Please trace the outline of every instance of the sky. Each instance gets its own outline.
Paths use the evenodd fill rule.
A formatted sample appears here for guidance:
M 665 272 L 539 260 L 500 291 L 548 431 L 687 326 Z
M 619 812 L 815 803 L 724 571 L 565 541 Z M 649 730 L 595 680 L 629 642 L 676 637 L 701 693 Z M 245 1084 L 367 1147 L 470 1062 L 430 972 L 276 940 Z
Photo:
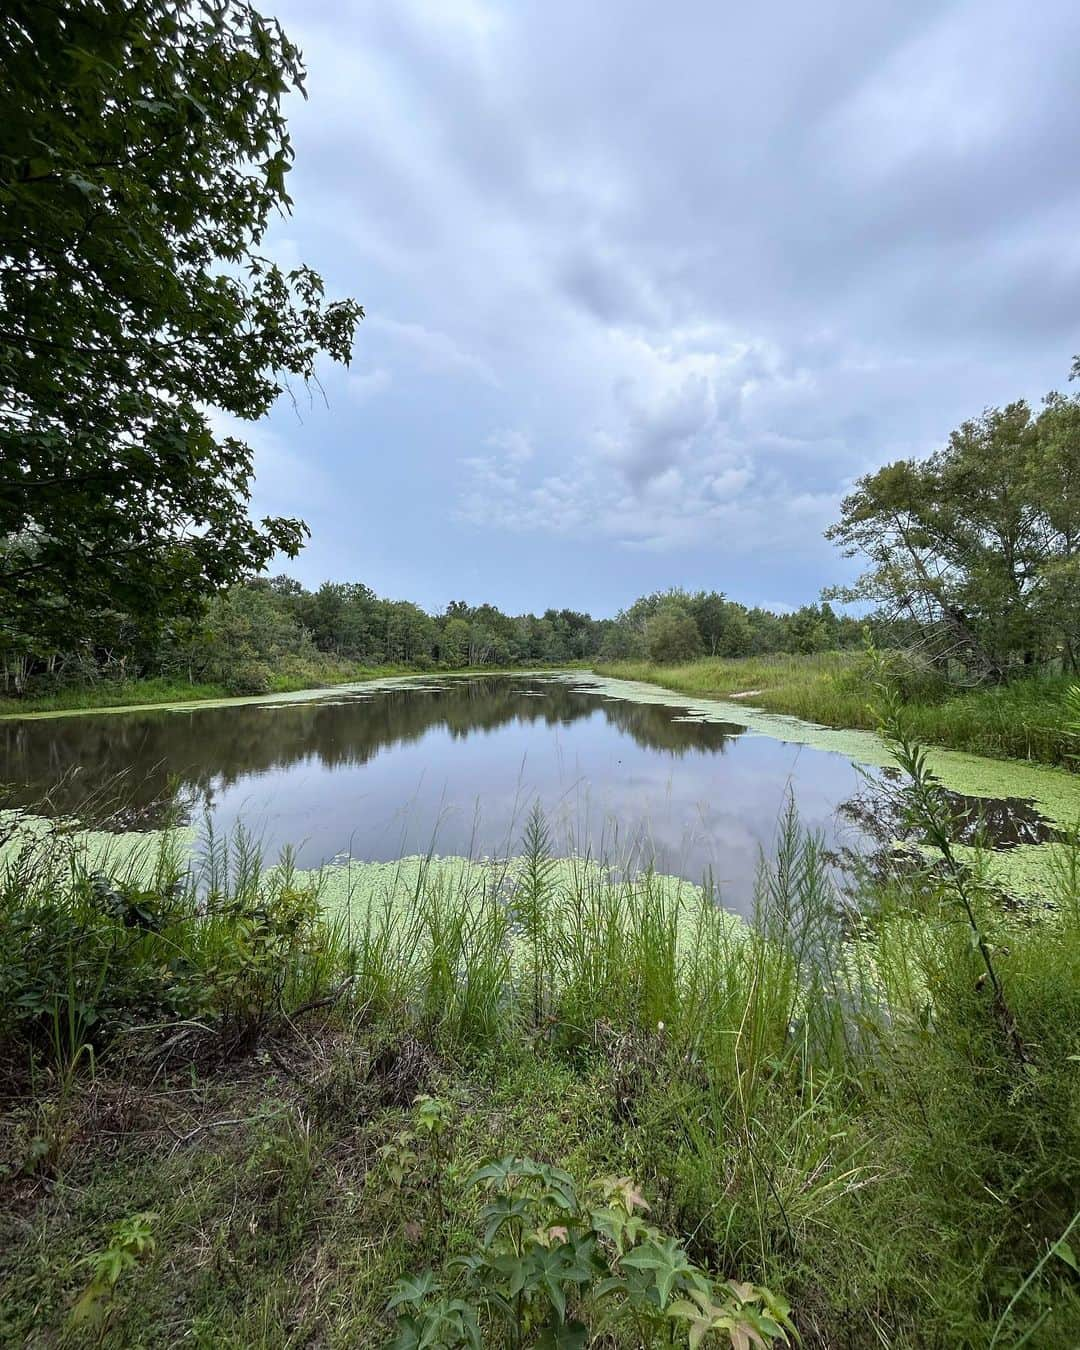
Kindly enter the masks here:
M 746 603 L 795 608 L 853 571 L 822 536 L 855 478 L 887 461 L 931 453 L 962 420 L 990 406 L 1064 387 L 1080 341 L 1080 6 L 1073 1 L 820 0 L 750 5 L 700 0 L 264 0 L 305 54 L 309 99 L 290 98 L 293 215 L 274 225 L 263 250 L 284 264 L 310 263 L 336 293 L 364 304 L 350 368 L 320 367 L 321 390 L 299 391 L 244 434 L 256 451 L 255 511 L 304 516 L 313 539 L 288 570 L 306 583 L 349 579 L 438 611 L 454 598 L 519 612 L 566 606 L 608 616 L 648 590 L 715 588 Z

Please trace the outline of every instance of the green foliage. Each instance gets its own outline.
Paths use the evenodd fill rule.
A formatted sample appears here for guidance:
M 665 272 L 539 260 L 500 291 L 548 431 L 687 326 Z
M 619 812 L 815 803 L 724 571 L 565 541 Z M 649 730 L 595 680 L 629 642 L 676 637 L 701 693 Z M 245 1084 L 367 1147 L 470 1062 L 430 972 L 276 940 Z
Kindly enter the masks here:
M 767 1290 L 733 1281 L 718 1284 L 691 1261 L 682 1245 L 643 1219 L 649 1207 L 628 1177 L 608 1178 L 595 1183 L 590 1196 L 580 1197 L 573 1177 L 565 1170 L 528 1158 L 506 1157 L 479 1167 L 466 1184 L 489 1195 L 482 1212 L 483 1234 L 479 1248 L 450 1262 L 458 1276 L 455 1290 L 430 1272 L 398 1281 L 387 1307 L 397 1318 L 396 1347 L 480 1347 L 482 1326 L 505 1327 L 499 1339 L 516 1346 L 579 1347 L 615 1326 L 631 1326 L 643 1344 L 701 1344 L 715 1331 L 718 1343 L 738 1347 L 786 1343 L 793 1328 L 786 1302 Z
M 993 900 L 983 873 L 983 855 L 977 849 L 974 866 L 959 858 L 953 844 L 958 832 L 948 796 L 928 766 L 926 751 L 914 741 L 906 725 L 901 702 L 895 692 L 883 688 L 881 734 L 891 748 L 897 764 L 905 776 L 902 794 L 907 824 L 941 863 L 947 895 L 956 902 L 966 921 L 970 946 L 977 952 L 990 988 L 994 1009 L 1004 1035 L 1019 1064 L 1029 1064 L 1029 1055 L 1007 999 L 992 951 L 993 939 L 986 933 L 983 916 L 989 912 Z
M 285 1011 L 285 993 L 298 974 L 307 981 L 324 960 L 323 930 L 316 886 L 295 887 L 287 873 L 253 900 L 244 894 L 220 900 L 212 896 L 209 902 L 217 908 L 200 937 L 201 957 L 193 994 L 237 1044 L 252 1043 L 270 1020 Z
M 674 607 L 669 607 L 660 610 L 648 620 L 646 627 L 646 645 L 650 659 L 659 662 L 677 662 L 691 660 L 702 651 L 701 637 L 696 624 L 690 615 Z
M 326 925 L 317 897 L 317 884 L 296 881 L 287 855 L 274 871 L 267 871 L 241 834 L 227 848 L 212 843 L 200 867 L 188 868 L 166 846 L 135 868 L 87 872 L 84 860 L 60 841 L 14 853 L 0 864 L 0 1045 L 60 1065 L 77 1062 L 85 1050 L 102 1051 L 135 1026 L 198 1018 L 227 1051 L 253 1043 L 264 1029 L 293 1008 L 327 993 L 347 974 L 347 958 L 333 929 Z
M 1080 400 L 1051 393 L 1037 416 L 1024 401 L 989 410 L 953 431 L 947 446 L 924 461 L 899 460 L 861 478 L 842 505 L 841 520 L 826 533 L 850 556 L 862 556 L 870 566 L 854 587 L 833 589 L 841 599 L 871 601 L 884 605 L 890 615 L 911 622 L 938 663 L 959 663 L 975 679 L 999 681 L 1031 665 L 1063 663 L 1066 670 L 1077 669 L 1080 616 L 1077 581 L 1080 567 Z
M 197 888 L 172 896 L 168 869 L 85 888 L 63 848 L 48 871 L 28 872 L 3 917 L 17 913 L 19 895 L 99 924 L 112 952 L 95 1056 L 53 1060 L 46 1019 L 6 1040 L 0 1059 L 18 1076 L 0 1118 L 0 1340 L 58 1337 L 117 1216 L 155 1208 L 155 1279 L 121 1279 L 104 1302 L 107 1343 L 281 1343 L 318 1336 L 343 1344 L 378 1344 L 387 1335 L 386 1294 L 401 1279 L 390 1315 L 405 1344 L 542 1344 L 545 1333 L 603 1344 L 736 1344 L 767 1319 L 791 1338 L 785 1305 L 763 1291 L 782 1288 L 804 1343 L 870 1346 L 1076 1344 L 1080 1330 L 1074 1217 L 1080 1208 L 1080 842 L 1064 848 L 1044 907 L 1004 910 L 965 873 L 888 857 L 844 895 L 820 846 L 788 810 L 760 881 L 753 925 L 726 916 L 712 896 L 650 876 L 624 882 L 581 861 L 552 861 L 536 819 L 532 858 L 511 869 L 425 866 L 386 892 L 355 887 L 347 911 L 309 921 L 297 876 L 267 874 L 244 847 L 210 848 Z M 183 964 L 163 988 L 182 1011 L 150 1017 L 121 987 L 173 953 Z M 964 886 L 1024 1053 L 1017 1055 L 957 887 Z M 262 1032 L 253 1044 L 237 1040 L 235 1013 L 251 988 Z M 3 969 L 24 970 L 39 948 L 32 940 L 0 947 Z M 935 787 L 916 762 L 911 784 L 937 829 Z M 237 944 L 254 959 L 250 972 L 232 965 Z M 146 961 L 121 963 L 128 941 Z M 251 1053 L 222 1066 L 224 1048 Z M 538 1003 L 534 951 L 544 973 Z M 591 1189 L 574 1178 L 611 1178 Z
M 868 633 L 864 648 L 838 676 L 837 685 L 840 692 L 853 694 L 872 705 L 883 683 L 896 693 L 904 704 L 936 704 L 947 698 L 952 691 L 946 673 L 918 648 L 879 648 Z
M 171 884 L 145 889 L 134 882 L 115 881 L 97 874 L 68 876 L 51 874 L 30 859 L 0 872 L 0 1045 L 23 1044 L 62 1064 L 76 1058 L 84 1046 L 99 1047 L 129 1024 L 179 1012 L 179 995 L 172 981 L 177 967 L 160 948 L 151 958 L 149 948 L 157 945 L 163 912 L 172 905 Z
M 956 687 L 921 653 L 892 648 L 877 649 L 891 683 L 905 699 L 905 718 L 918 741 L 1003 758 L 1029 759 L 1073 766 L 1076 751 L 1068 727 L 1067 696 L 1071 679 L 1039 673 L 998 686 Z M 735 660 L 705 658 L 688 665 L 658 666 L 643 662 L 597 663 L 598 674 L 655 683 L 676 691 L 723 699 L 752 691 L 747 703 L 833 727 L 877 729 L 876 689 L 882 666 L 868 662 L 864 652 L 828 652 L 805 656 L 773 656 Z
M 690 660 L 705 650 L 725 656 L 777 651 L 817 652 L 857 644 L 863 629 L 852 620 L 839 618 L 828 605 L 806 606 L 785 617 L 731 602 L 718 593 L 670 591 L 643 597 L 612 621 L 568 610 L 510 616 L 491 606 L 452 602 L 442 615 L 432 616 L 410 602 L 380 598 L 365 584 L 325 582 L 312 592 L 284 575 L 231 586 L 208 601 L 194 618 L 173 621 L 159 639 L 149 640 L 130 616 L 117 611 L 118 632 L 94 631 L 95 644 L 44 646 L 0 654 L 0 673 L 5 689 L 30 696 L 13 707 L 105 704 L 110 700 L 100 686 L 125 684 L 135 677 L 163 678 L 205 686 L 217 695 L 260 693 L 348 680 L 375 668 L 389 671 L 575 664 L 602 655 L 604 659 L 643 658 L 650 648 L 667 660 Z M 138 685 L 128 697 L 139 702 Z
M 551 837 L 541 806 L 537 800 L 530 813 L 522 843 L 522 867 L 513 891 L 511 913 L 520 930 L 528 955 L 533 992 L 532 1017 L 538 1025 L 544 1012 L 546 980 L 544 935 L 548 919 L 545 908 L 553 888 L 557 865 L 552 855 Z
M 92 1269 L 92 1277 L 74 1305 L 71 1316 L 72 1323 L 100 1328 L 108 1314 L 109 1304 L 121 1279 L 142 1261 L 152 1256 L 157 1245 L 153 1232 L 154 1213 L 141 1213 L 125 1218 L 114 1225 L 107 1246 L 84 1262 Z
M 0 19 L 0 62 L 7 73 L 0 102 L 0 593 L 5 652 L 46 656 L 84 638 L 111 647 L 178 617 L 198 614 L 203 598 L 282 552 L 295 555 L 307 531 L 299 520 L 248 517 L 252 451 L 239 438 L 213 429 L 204 410 L 209 405 L 244 421 L 262 417 L 291 377 L 310 379 L 320 353 L 347 362 L 360 307 L 350 300 L 328 302 L 320 276 L 305 265 L 287 271 L 257 253 L 269 220 L 291 204 L 284 183 L 292 158 L 282 101 L 304 85 L 300 53 L 275 23 L 243 0 L 127 3 L 116 0 L 81 0 L 60 6 L 13 0 Z

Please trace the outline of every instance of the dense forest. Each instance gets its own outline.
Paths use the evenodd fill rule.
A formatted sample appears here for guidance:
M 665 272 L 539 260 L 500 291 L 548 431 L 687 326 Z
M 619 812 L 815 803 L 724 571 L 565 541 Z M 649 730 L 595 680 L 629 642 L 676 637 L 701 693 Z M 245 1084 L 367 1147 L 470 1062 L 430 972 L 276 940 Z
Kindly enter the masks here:
M 86 639 L 69 649 L 4 654 L 4 688 L 9 693 L 148 676 L 222 685 L 234 693 L 264 693 L 282 671 L 316 680 L 340 674 L 350 666 L 462 669 L 638 658 L 678 662 L 702 655 L 739 656 L 786 652 L 811 653 L 859 643 L 863 626 L 836 613 L 829 604 L 807 605 L 787 615 L 744 606 L 715 591 L 688 593 L 677 588 L 640 597 L 610 620 L 567 609 L 508 616 L 493 605 L 456 601 L 434 616 L 412 602 L 380 598 L 366 584 L 325 582 L 313 591 L 286 575 L 242 581 L 209 600 L 198 617 L 174 622 L 148 636 L 136 623 L 114 624 L 109 644 Z

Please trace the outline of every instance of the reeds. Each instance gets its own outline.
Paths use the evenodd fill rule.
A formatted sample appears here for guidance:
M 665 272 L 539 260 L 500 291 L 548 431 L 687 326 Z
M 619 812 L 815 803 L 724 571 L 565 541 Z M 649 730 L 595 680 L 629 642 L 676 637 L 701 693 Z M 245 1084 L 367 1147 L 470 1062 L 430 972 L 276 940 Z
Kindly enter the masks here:
M 832 727 L 877 729 L 875 676 L 858 651 L 725 659 L 708 657 L 685 665 L 661 666 L 645 662 L 601 663 L 594 668 L 602 675 L 654 683 L 678 692 L 722 699 L 752 691 L 744 703 Z M 920 741 L 995 757 L 1025 759 L 1071 767 L 1075 762 L 1075 734 L 1069 730 L 1068 694 L 1073 682 L 1070 677 L 1046 673 L 1022 677 L 1006 685 L 971 689 L 954 686 L 942 678 L 928 678 L 922 670 L 906 694 L 906 712 L 913 735 Z
M 921 872 L 916 891 L 903 872 L 879 887 L 866 872 L 856 902 L 839 893 L 821 842 L 804 831 L 790 801 L 759 870 L 754 916 L 747 922 L 724 911 L 709 888 L 607 865 L 597 858 L 556 859 L 543 817 L 534 810 L 512 861 L 419 859 L 373 870 L 355 865 L 302 874 L 287 854 L 269 868 L 243 831 L 186 853 L 176 837 L 131 853 L 58 835 L 6 852 L 0 870 L 0 1041 L 6 1063 L 25 1062 L 30 1084 L 52 1077 L 50 1138 L 64 1139 L 63 1118 L 76 1076 L 117 1062 L 137 1040 L 152 1056 L 213 1056 L 217 1064 L 294 1033 L 316 1037 L 310 1014 L 354 1043 L 418 1044 L 453 1086 L 479 1074 L 486 1081 L 571 1081 L 590 1115 L 579 1131 L 623 1140 L 609 1166 L 641 1176 L 690 1251 L 710 1264 L 785 1290 L 809 1343 L 827 1343 L 852 1324 L 867 1330 L 851 1344 L 983 1343 L 999 1321 L 1014 1339 L 1032 1325 L 1077 1328 L 1080 1314 L 1060 1259 L 1042 1259 L 1080 1207 L 1080 884 L 1080 845 L 1075 839 L 1057 852 L 1049 907 L 1037 913 L 1001 910 L 982 923 L 1006 1000 L 1027 1051 L 1022 1064 L 1007 1052 L 980 961 L 949 889 L 956 879 Z

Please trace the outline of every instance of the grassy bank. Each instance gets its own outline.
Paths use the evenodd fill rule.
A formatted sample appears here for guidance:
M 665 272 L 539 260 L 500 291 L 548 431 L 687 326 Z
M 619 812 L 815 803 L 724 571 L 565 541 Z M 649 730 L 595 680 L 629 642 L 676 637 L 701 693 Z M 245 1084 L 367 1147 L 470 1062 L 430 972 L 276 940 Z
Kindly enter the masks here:
M 0 716 L 16 716 L 42 712 L 103 709 L 222 699 L 252 693 L 284 693 L 402 673 L 405 669 L 396 667 L 374 668 L 334 662 L 321 663 L 282 670 L 271 677 L 264 690 L 242 689 L 221 683 L 194 683 L 182 678 L 154 677 L 125 680 L 104 680 L 90 684 L 74 683 L 17 697 L 0 698 Z
M 274 674 L 263 689 L 243 689 L 219 683 L 191 683 L 185 680 L 159 677 L 121 681 L 103 681 L 93 684 L 71 684 L 47 692 L 33 693 L 17 698 L 0 698 L 0 718 L 54 712 L 122 709 L 166 704 L 224 700 L 233 697 L 249 697 L 261 694 L 289 693 L 404 675 L 428 675 L 435 679 L 465 675 L 504 673 L 504 668 L 485 666 L 436 671 L 403 665 L 375 667 L 328 661 L 288 667 Z M 585 668 L 584 663 L 560 664 L 559 669 Z M 525 673 L 524 668 L 512 668 L 515 673 Z
M 1080 853 L 1068 850 L 1055 876 L 1051 907 L 1037 917 L 1001 911 L 975 875 L 936 869 L 863 881 L 861 923 L 837 899 L 819 850 L 789 815 L 759 887 L 756 925 L 731 920 L 697 889 L 651 877 L 618 884 L 594 866 L 551 859 L 542 821 L 534 817 L 515 865 L 436 863 L 311 875 L 261 868 L 241 839 L 202 855 L 194 876 L 176 849 L 89 869 L 73 839 L 43 840 L 7 856 L 0 885 L 0 1340 L 14 1344 L 468 1344 L 472 1317 L 484 1344 L 684 1345 L 695 1324 L 712 1327 L 703 1344 L 728 1345 L 733 1326 L 782 1344 L 785 1298 L 805 1346 L 1075 1345 L 1080 1339 L 1080 1292 L 1073 1253 L 1080 1198 Z M 992 957 L 993 983 L 963 911 L 968 907 Z
M 876 690 L 862 653 L 835 652 L 803 656 L 791 655 L 738 659 L 708 658 L 681 665 L 661 665 L 645 662 L 621 662 L 594 666 L 598 674 L 653 683 L 681 693 L 724 699 L 740 696 L 738 701 L 829 726 L 872 729 L 876 726 Z M 1028 759 L 1070 767 L 1075 766 L 1075 742 L 1067 730 L 1066 693 L 1075 680 L 1063 677 L 1038 677 L 1001 687 L 959 691 L 920 677 L 905 693 L 906 710 L 912 730 L 923 742 L 995 757 Z

